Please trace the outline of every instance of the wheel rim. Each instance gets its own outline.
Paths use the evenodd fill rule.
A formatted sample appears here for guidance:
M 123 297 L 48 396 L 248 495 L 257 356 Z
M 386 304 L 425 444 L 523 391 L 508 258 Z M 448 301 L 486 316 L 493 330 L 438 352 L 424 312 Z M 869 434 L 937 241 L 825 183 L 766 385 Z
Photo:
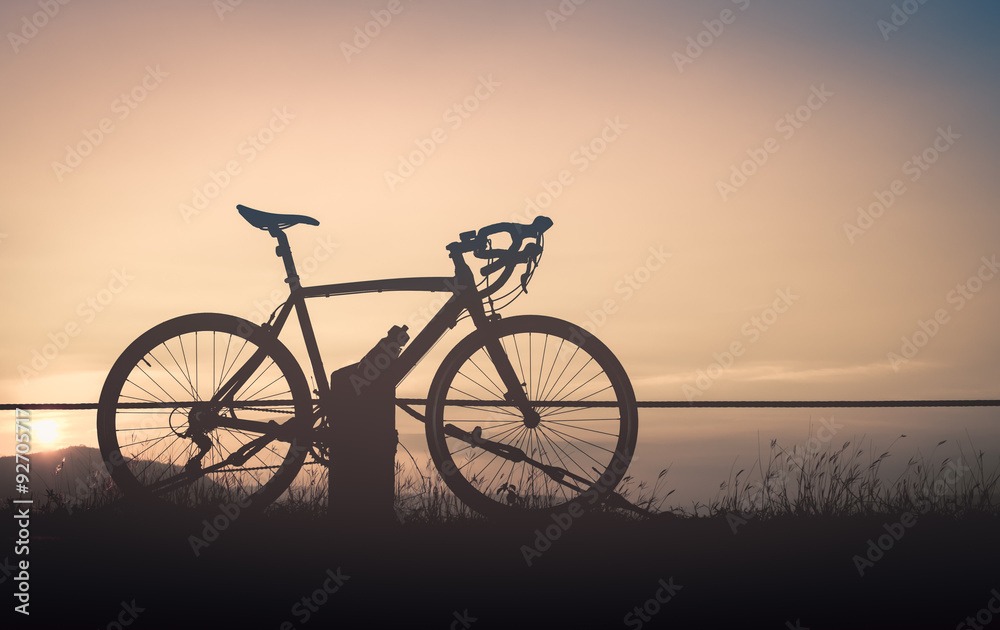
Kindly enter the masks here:
M 623 370 L 610 351 L 591 337 L 582 345 L 572 342 L 573 334 L 559 329 L 543 331 L 511 330 L 501 333 L 501 343 L 531 402 L 531 409 L 526 415 L 504 398 L 502 384 L 483 344 L 472 344 L 452 360 L 436 391 L 448 399 L 437 407 L 432 430 L 439 449 L 439 470 L 454 471 L 444 477 L 458 497 L 479 511 L 491 515 L 543 511 L 592 496 L 594 501 L 617 484 L 627 466 L 635 443 L 634 397 Z M 562 478 L 574 487 L 566 486 L 532 462 L 513 462 L 503 456 L 469 443 L 468 436 L 516 448 L 536 462 L 569 473 Z M 446 436 L 444 427 L 451 424 L 465 432 L 463 437 Z
M 233 327 L 217 324 L 208 330 L 195 326 L 172 334 L 154 329 L 139 339 L 119 359 L 108 380 L 102 399 L 99 431 L 106 460 L 112 462 L 114 478 L 125 493 L 186 507 L 214 506 L 224 502 L 237 502 L 243 507 L 271 501 L 286 488 L 302 462 L 307 449 L 284 441 L 271 441 L 239 467 L 231 465 L 205 473 L 262 433 L 218 425 L 237 419 L 246 421 L 286 423 L 306 411 L 294 400 L 309 396 L 300 372 L 296 375 L 287 363 L 292 359 L 265 343 L 268 354 L 246 382 L 234 395 L 232 405 L 222 407 L 208 403 L 227 379 L 261 347 L 243 335 L 234 333 Z M 194 473 L 190 480 L 183 479 L 185 469 Z

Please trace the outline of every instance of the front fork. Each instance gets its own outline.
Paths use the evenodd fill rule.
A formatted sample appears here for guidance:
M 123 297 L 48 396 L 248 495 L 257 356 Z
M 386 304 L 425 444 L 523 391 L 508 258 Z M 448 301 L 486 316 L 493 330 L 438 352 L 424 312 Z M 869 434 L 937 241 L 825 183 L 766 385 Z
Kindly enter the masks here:
M 528 399 L 527 388 L 527 383 L 522 383 L 514 369 L 506 352 L 498 337 L 490 336 L 484 345 L 506 389 L 504 398 L 515 405 L 521 413 L 524 425 L 530 429 L 537 427 L 540 422 L 540 416 Z
M 455 264 L 457 281 L 466 287 L 466 307 L 478 331 L 486 336 L 485 347 L 505 389 L 504 398 L 515 405 L 520 412 L 525 426 L 530 429 L 537 427 L 540 422 L 540 416 L 528 399 L 527 384 L 521 382 L 498 336 L 491 333 L 495 328 L 495 322 L 500 320 L 500 316 L 494 312 L 487 316 L 482 300 L 476 290 L 472 273 L 461 254 L 452 254 Z

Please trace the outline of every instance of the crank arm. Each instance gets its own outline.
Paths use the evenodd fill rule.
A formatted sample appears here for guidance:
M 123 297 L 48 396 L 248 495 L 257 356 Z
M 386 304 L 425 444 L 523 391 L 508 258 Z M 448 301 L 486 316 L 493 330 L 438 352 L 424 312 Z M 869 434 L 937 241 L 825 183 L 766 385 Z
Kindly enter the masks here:
M 564 480 L 566 477 L 589 486 L 594 482 L 559 467 L 545 464 L 529 457 L 519 448 L 502 444 L 483 438 L 477 433 L 469 433 L 451 424 L 444 426 L 446 435 L 462 440 L 473 446 L 481 448 L 513 462 L 525 462 L 543 471 L 554 480 L 579 492 L 584 490 Z
M 446 424 L 445 429 L 446 435 L 462 440 L 471 445 L 480 447 L 487 451 L 514 462 L 526 462 L 546 473 L 555 481 L 579 493 L 585 492 L 583 489 L 566 480 L 565 477 L 589 486 L 591 481 L 562 468 L 545 464 L 528 457 L 521 449 L 491 441 L 483 438 L 477 433 L 469 433 L 451 424 Z M 633 504 L 616 492 L 610 492 L 605 499 L 611 506 L 635 512 L 647 516 L 653 516 L 650 512 Z

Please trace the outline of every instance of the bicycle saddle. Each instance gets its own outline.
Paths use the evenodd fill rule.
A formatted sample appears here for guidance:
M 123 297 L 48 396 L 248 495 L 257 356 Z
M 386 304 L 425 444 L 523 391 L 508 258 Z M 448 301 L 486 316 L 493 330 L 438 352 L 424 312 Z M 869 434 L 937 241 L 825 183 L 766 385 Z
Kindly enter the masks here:
M 265 212 L 257 210 L 241 205 L 237 205 L 238 212 L 252 225 L 262 230 L 271 230 L 275 229 L 282 230 L 300 223 L 316 226 L 319 226 L 319 221 L 313 218 L 303 215 L 279 214 Z

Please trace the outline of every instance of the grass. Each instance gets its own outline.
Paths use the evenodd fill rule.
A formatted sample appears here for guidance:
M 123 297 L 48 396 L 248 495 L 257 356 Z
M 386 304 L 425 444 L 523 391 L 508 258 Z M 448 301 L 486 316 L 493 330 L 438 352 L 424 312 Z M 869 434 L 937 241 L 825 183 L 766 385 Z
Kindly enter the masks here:
M 449 490 L 431 463 L 397 459 L 394 491 L 399 528 L 341 532 L 328 518 L 327 473 L 321 464 L 305 465 L 290 490 L 261 516 L 250 517 L 210 540 L 204 515 L 180 511 L 103 509 L 118 502 L 119 491 L 104 472 L 95 471 L 68 497 L 52 491 L 41 519 L 33 520 L 32 592 L 66 594 L 75 601 L 40 610 L 46 618 L 67 616 L 61 627 L 79 626 L 81 613 L 97 628 L 122 597 L 150 610 L 143 627 L 277 627 L 295 616 L 290 607 L 315 591 L 329 568 L 354 576 L 317 614 L 349 626 L 374 610 L 391 625 L 436 626 L 467 610 L 484 627 L 620 627 L 624 615 L 653 600 L 664 579 L 684 587 L 648 627 L 792 627 L 862 627 L 895 628 L 950 627 L 986 605 L 997 581 L 996 517 L 1000 515 L 1000 459 L 969 448 L 942 443 L 927 453 L 897 462 L 900 442 L 880 450 L 863 438 L 805 454 L 773 442 L 747 470 L 734 469 L 709 502 L 675 506 L 670 468 L 648 481 L 627 476 L 617 489 L 627 500 L 657 515 L 650 519 L 609 505 L 583 522 L 516 525 L 487 521 L 464 506 Z M 889 542 L 888 523 L 899 523 L 902 512 L 941 514 Z M 880 557 L 860 575 L 856 558 L 869 557 L 876 540 Z M 733 514 L 754 522 L 735 537 Z M 219 604 L 219 584 L 242 597 Z M 210 543 L 193 553 L 192 534 Z M 539 605 L 552 614 L 537 616 Z
M 990 463 L 983 452 L 958 446 L 959 457 L 934 460 L 934 453 L 947 442 L 940 442 L 930 454 L 911 457 L 901 473 L 889 480 L 883 470 L 895 442 L 877 456 L 872 442 L 865 446 L 848 440 L 841 447 L 813 453 L 787 450 L 772 439 L 769 453 L 747 469 L 741 469 L 720 484 L 716 497 L 704 503 L 695 501 L 690 509 L 666 504 L 674 490 L 666 490 L 669 468 L 661 471 L 653 484 L 627 475 L 618 488 L 618 494 L 647 514 L 688 518 L 718 518 L 735 514 L 760 521 L 788 517 L 834 517 L 897 514 L 913 510 L 958 518 L 980 515 L 1000 516 L 1000 460 Z M 429 459 L 422 468 L 415 464 L 409 468 L 396 461 L 394 512 L 401 523 L 439 524 L 483 520 L 449 490 Z M 304 466 L 292 487 L 265 514 L 311 520 L 328 516 L 327 472 L 316 463 Z M 95 471 L 68 494 L 47 490 L 46 500 L 39 513 L 71 514 L 105 507 L 119 500 L 121 493 L 105 471 Z M 606 504 L 602 510 L 630 518 L 641 518 L 636 513 Z
M 995 516 L 1000 514 L 1000 462 L 988 467 L 984 452 L 971 449 L 971 457 L 959 443 L 959 458 L 946 457 L 934 464 L 933 452 L 926 457 L 919 455 L 910 458 L 903 471 L 889 481 L 882 470 L 894 443 L 876 457 L 871 442 L 867 447 L 847 441 L 840 447 L 816 454 L 790 453 L 772 440 L 768 457 L 757 461 L 749 471 L 741 470 L 720 485 L 718 496 L 707 504 L 694 504 L 694 515 L 720 516 L 736 513 L 762 520 L 781 517 L 832 517 L 898 514 L 912 510 L 956 517 L 987 514 Z M 942 441 L 935 446 L 935 451 L 948 441 Z

